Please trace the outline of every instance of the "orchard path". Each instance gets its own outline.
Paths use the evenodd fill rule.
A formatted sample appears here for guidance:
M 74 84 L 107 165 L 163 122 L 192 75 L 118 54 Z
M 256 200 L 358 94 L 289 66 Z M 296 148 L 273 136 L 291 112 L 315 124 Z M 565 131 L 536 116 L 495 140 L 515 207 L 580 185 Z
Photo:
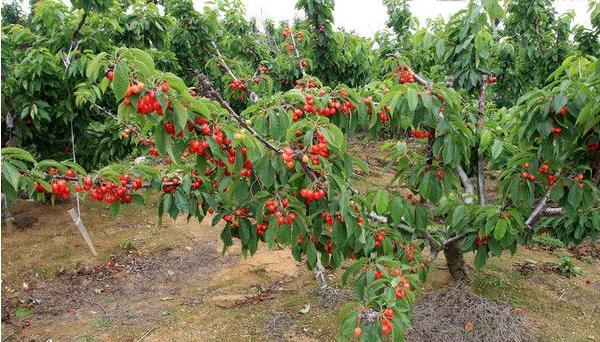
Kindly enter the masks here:
M 17 218 L 30 217 L 38 220 L 31 226 L 3 236 L 2 262 L 3 274 L 2 304 L 3 312 L 2 339 L 14 333 L 8 340 L 62 341 L 77 340 L 87 341 L 102 340 L 134 341 L 144 337 L 144 341 L 193 340 L 226 340 L 230 337 L 257 340 L 273 338 L 309 341 L 321 327 L 310 327 L 311 316 L 317 315 L 319 310 L 313 309 L 305 316 L 298 312 L 306 304 L 319 307 L 320 300 L 311 273 L 293 259 L 289 250 L 268 250 L 264 247 L 253 257 L 244 259 L 237 246 L 221 255 L 220 227 L 211 228 L 209 217 L 201 223 L 165 218 L 163 227 L 157 230 L 154 206 L 132 206 L 115 218 L 110 217 L 103 205 L 88 201 L 84 206 L 83 219 L 93 238 L 100 257 L 93 257 L 74 228 L 66 211 L 71 205 L 62 203 L 54 207 L 28 202 L 19 203 L 14 213 Z M 18 307 L 28 308 L 32 313 L 29 326 L 23 328 L 26 319 L 13 316 Z M 297 297 L 293 307 L 279 307 L 290 302 L 290 296 Z M 257 307 L 270 315 L 252 313 Z M 293 323 L 300 318 L 306 321 L 306 326 Z M 28 283 L 28 292 L 20 289 L 23 282 Z M 282 294 L 287 298 L 282 304 L 278 300 Z

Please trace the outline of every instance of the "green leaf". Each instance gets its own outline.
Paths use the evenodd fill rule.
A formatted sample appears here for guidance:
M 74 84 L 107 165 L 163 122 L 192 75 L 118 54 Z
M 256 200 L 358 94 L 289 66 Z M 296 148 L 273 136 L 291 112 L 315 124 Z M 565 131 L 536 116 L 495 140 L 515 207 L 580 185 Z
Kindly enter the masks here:
M 317 251 L 313 243 L 307 243 L 307 252 L 306 250 L 307 256 L 307 263 L 309 268 L 312 269 L 315 267 L 317 260 Z
M 600 120 L 600 109 L 596 102 L 592 101 L 582 109 L 577 117 L 576 124 L 584 127 L 584 133 L 586 133 L 594 127 Z
M 501 240 L 505 235 L 507 231 L 508 227 L 507 221 L 505 219 L 501 219 L 497 221 L 497 222 L 494 229 L 494 236 L 495 240 Z
M 400 197 L 396 196 L 394 196 L 391 201 L 390 215 L 394 223 L 400 223 L 404 214 L 405 209 L 404 202 Z
M 567 104 L 568 99 L 566 94 L 564 93 L 560 93 L 554 97 L 553 102 L 553 109 L 556 113 L 557 112 Z
M 267 244 L 269 248 L 273 248 L 272 247 L 275 241 L 277 235 L 277 231 L 279 227 L 277 226 L 276 219 L 273 218 L 269 220 L 269 224 L 267 229 L 265 233 L 265 239 Z
M 407 92 L 407 96 L 408 106 L 410 111 L 415 111 L 417 107 L 418 103 L 418 97 L 417 92 L 415 88 L 408 88 Z
M 132 203 L 140 205 L 144 205 L 145 204 L 145 200 L 143 196 L 139 194 L 133 194 L 132 197 Z
M 65 166 L 74 170 L 77 174 L 77 175 L 82 176 L 86 174 L 86 173 L 85 169 L 78 164 L 74 162 L 69 160 L 66 160 L 61 163 L 61 164 Z
M 106 57 L 107 53 L 108 52 L 101 52 L 95 56 L 88 64 L 86 70 L 86 76 L 93 81 L 95 81 L 96 80 L 100 65 L 100 62 Z
M 479 152 L 483 152 L 489 145 L 493 137 L 492 132 L 488 129 L 484 129 L 481 134 L 479 148 Z
M 175 112 L 175 120 L 176 132 L 178 132 L 182 130 L 186 126 L 188 119 L 188 111 L 179 100 L 174 100 L 176 101 L 172 101 L 173 108 Z
M 14 189 L 14 190 L 18 190 L 18 187 L 20 176 L 19 170 L 13 165 L 10 163 L 6 162 L 2 162 L 2 173 L 7 181 L 9 182 Z
M 124 97 L 129 86 L 129 72 L 127 67 L 125 63 L 122 61 L 117 63 L 114 70 L 113 89 L 114 94 L 117 102 L 120 102 Z
M 0 154 L 1 154 L 3 159 L 19 159 L 21 160 L 30 162 L 35 163 L 35 160 L 31 154 L 27 151 L 19 148 L 9 147 L 4 147 L 6 148 L 2 148 Z
M 453 213 L 452 218 L 452 227 L 457 227 L 458 225 L 462 220 L 465 216 L 465 207 L 461 205 L 457 207 L 456 207 Z
M 380 189 L 382 190 L 378 190 L 375 196 L 375 207 L 378 214 L 384 214 L 388 207 L 389 199 L 389 194 L 386 190 Z
M 492 158 L 495 159 L 499 157 L 502 152 L 503 148 L 503 144 L 501 140 L 496 139 L 492 147 Z
M 579 187 L 574 184 L 569 188 L 568 201 L 568 202 L 573 208 L 574 209 L 578 209 L 580 206 L 582 198 L 582 191 Z
M 115 201 L 110 204 L 109 209 L 112 216 L 114 217 L 119 213 L 120 205 L 119 201 Z
M 479 269 L 485 266 L 487 257 L 487 251 L 485 246 L 480 246 L 477 250 L 476 255 L 474 261 L 474 266 L 478 269 Z
M 146 70 L 149 75 L 155 72 L 155 69 L 154 62 L 151 56 L 146 52 L 142 50 L 135 48 L 131 48 L 127 51 L 130 52 L 135 59 L 140 62 L 145 66 L 147 70 Z

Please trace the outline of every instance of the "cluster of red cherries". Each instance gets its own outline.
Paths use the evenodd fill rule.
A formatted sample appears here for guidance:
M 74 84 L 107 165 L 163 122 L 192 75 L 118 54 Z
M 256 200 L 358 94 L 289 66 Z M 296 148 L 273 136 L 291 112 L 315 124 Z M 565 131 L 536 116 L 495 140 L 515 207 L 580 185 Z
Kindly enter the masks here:
M 583 189 L 584 187 L 584 183 L 580 181 L 583 180 L 584 176 L 583 174 L 579 174 L 579 175 L 573 177 L 574 181 L 578 182 L 578 186 Z
M 303 111 L 307 113 L 314 113 L 323 116 L 330 117 L 336 114 L 339 109 L 346 115 L 348 115 L 350 111 L 356 109 L 356 105 L 352 102 L 348 100 L 342 104 L 342 101 L 329 101 L 326 107 L 322 108 L 317 108 L 314 103 L 314 100 L 312 95 L 309 94 L 305 96 L 305 103 L 302 107 L 303 110 L 295 109 L 293 113 L 293 121 L 295 122 L 303 115 Z
M 334 221 L 334 218 L 332 214 L 327 212 L 322 212 L 320 215 L 324 220 L 327 225 L 333 225 Z
M 283 36 L 286 38 L 290 35 L 292 34 L 292 29 L 291 31 L 290 27 L 286 26 L 285 28 L 284 26 L 283 32 Z
M 242 80 L 236 79 L 235 79 L 230 82 L 230 89 L 233 90 L 245 90 L 247 87 Z
M 111 203 L 118 201 L 122 204 L 131 203 L 132 197 L 127 186 L 130 179 L 128 175 L 120 176 L 120 184 L 115 182 L 110 182 L 102 179 L 98 179 L 97 183 L 92 186 L 91 181 L 86 178 L 84 181 L 84 186 L 93 187 L 90 193 L 90 197 L 94 200 L 99 201 L 104 201 L 107 203 Z M 141 179 L 132 181 L 131 189 L 139 189 L 142 185 Z
M 164 120 L 163 125 L 167 134 L 174 136 L 183 137 L 184 132 L 182 130 L 176 134 L 175 127 L 175 125 L 169 121 L 168 120 Z
M 313 201 L 318 201 L 324 198 L 326 195 L 325 191 L 323 189 L 319 189 L 311 190 L 313 189 L 301 188 L 300 193 L 301 197 L 305 199 L 305 203 L 307 204 Z
M 313 145 L 312 145 L 308 152 L 311 156 L 312 163 L 316 165 L 319 164 L 319 160 L 318 155 L 324 158 L 328 158 L 330 155 L 330 150 L 329 152 L 327 141 L 325 137 L 322 133 L 318 132 L 315 136 L 319 142 Z
M 67 186 L 67 181 L 63 179 L 55 181 L 51 184 L 52 191 L 57 198 L 64 199 L 68 199 L 70 196 L 70 190 Z
M 265 233 L 268 227 L 268 222 L 264 221 L 263 222 L 256 225 L 257 229 L 257 234 L 262 237 Z
M 552 132 L 552 134 L 556 135 L 554 136 L 560 135 L 561 131 L 562 133 L 562 128 L 560 127 L 554 127 L 551 132 Z
M 306 81 L 298 80 L 296 80 L 296 87 L 301 88 L 299 89 L 310 88 L 314 88 L 318 87 L 318 86 L 317 82 L 313 79 L 310 79 Z M 284 81 L 283 79 L 282 82 Z
M 398 77 L 398 79 L 399 83 L 403 84 L 408 83 L 413 83 L 415 82 L 415 78 L 413 73 L 408 66 L 399 66 L 395 72 L 394 74 Z
M 409 134 L 414 137 L 418 139 L 429 138 L 430 136 L 430 132 L 428 131 L 422 131 L 418 129 L 416 130 L 409 130 Z
M 160 85 L 160 89 L 165 93 L 169 91 L 170 87 L 167 81 L 162 81 L 159 85 L 155 86 L 152 90 L 148 91 L 143 95 L 140 98 L 137 103 L 137 113 L 144 115 L 148 115 L 156 111 L 158 115 L 163 115 L 164 111 L 170 109 L 172 105 L 169 100 L 165 109 L 164 110 L 155 97 L 155 91 Z M 139 94 L 144 91 L 146 85 L 142 82 L 135 82 L 131 81 L 126 91 L 124 100 L 123 102 L 125 106 L 131 106 L 131 101 L 130 96 Z M 114 70 L 108 70 L 106 77 L 112 82 L 114 78 Z
M 487 244 L 490 238 L 488 237 L 490 236 L 480 237 L 478 235 L 474 241 L 475 245 L 478 247 L 483 246 Z
M 385 236 L 386 236 L 386 232 L 382 230 L 380 232 L 379 231 L 375 237 L 375 247 L 379 247 L 382 245 L 382 241 Z
M 293 151 L 291 147 L 287 146 L 283 148 L 282 153 L 282 158 L 288 168 L 291 169 L 295 166 L 294 165 L 293 159 L 294 159 L 293 155 Z
M 166 109 L 163 108 L 156 98 L 155 90 L 152 90 L 141 96 L 137 103 L 137 112 L 142 115 L 149 115 L 155 111 L 159 116 L 164 114 L 164 111 L 172 108 L 172 104 L 169 100 L 166 105 Z M 163 82 L 160 86 L 162 92 L 166 93 L 170 90 L 170 86 L 167 82 Z M 126 95 L 124 102 L 126 106 L 131 101 L 128 101 L 129 97 Z
M 130 191 L 140 189 L 143 185 L 142 180 L 138 178 L 133 180 L 127 173 L 119 177 L 119 183 L 107 181 L 101 178 L 94 184 L 90 176 L 83 177 L 83 186 L 78 183 L 75 187 L 77 192 L 85 191 L 86 192 L 91 191 L 90 196 L 93 200 L 100 201 L 104 201 L 108 204 L 118 200 L 121 204 L 131 203 L 132 199 Z M 67 186 L 68 182 L 66 179 L 60 179 L 52 182 L 52 191 L 57 198 L 67 199 L 70 195 L 70 190 Z M 73 169 L 69 169 L 64 176 L 71 178 L 77 177 Z M 51 175 L 57 175 L 57 169 L 50 169 L 47 173 Z M 41 184 L 36 184 L 36 191 L 45 191 Z

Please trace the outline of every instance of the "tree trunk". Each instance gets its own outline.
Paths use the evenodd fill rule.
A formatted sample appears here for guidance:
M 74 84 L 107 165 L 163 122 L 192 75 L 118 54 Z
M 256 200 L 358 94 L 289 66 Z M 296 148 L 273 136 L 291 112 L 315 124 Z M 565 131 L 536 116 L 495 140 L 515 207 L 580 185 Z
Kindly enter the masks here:
M 444 253 L 448 269 L 453 280 L 456 281 L 462 281 L 467 280 L 467 276 L 465 270 L 465 265 L 461 248 L 461 244 L 462 240 L 458 240 L 450 243 L 446 245 L 444 249 Z

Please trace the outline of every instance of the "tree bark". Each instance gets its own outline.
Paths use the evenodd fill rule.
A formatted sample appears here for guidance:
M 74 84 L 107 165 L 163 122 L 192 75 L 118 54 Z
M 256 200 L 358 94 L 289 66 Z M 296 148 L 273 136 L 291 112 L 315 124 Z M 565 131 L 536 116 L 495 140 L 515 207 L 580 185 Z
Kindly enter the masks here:
M 467 276 L 465 270 L 465 263 L 463 258 L 463 254 L 461 249 L 461 245 L 462 239 L 453 241 L 445 245 L 444 249 L 444 253 L 448 269 L 453 281 L 462 281 L 467 280 Z

